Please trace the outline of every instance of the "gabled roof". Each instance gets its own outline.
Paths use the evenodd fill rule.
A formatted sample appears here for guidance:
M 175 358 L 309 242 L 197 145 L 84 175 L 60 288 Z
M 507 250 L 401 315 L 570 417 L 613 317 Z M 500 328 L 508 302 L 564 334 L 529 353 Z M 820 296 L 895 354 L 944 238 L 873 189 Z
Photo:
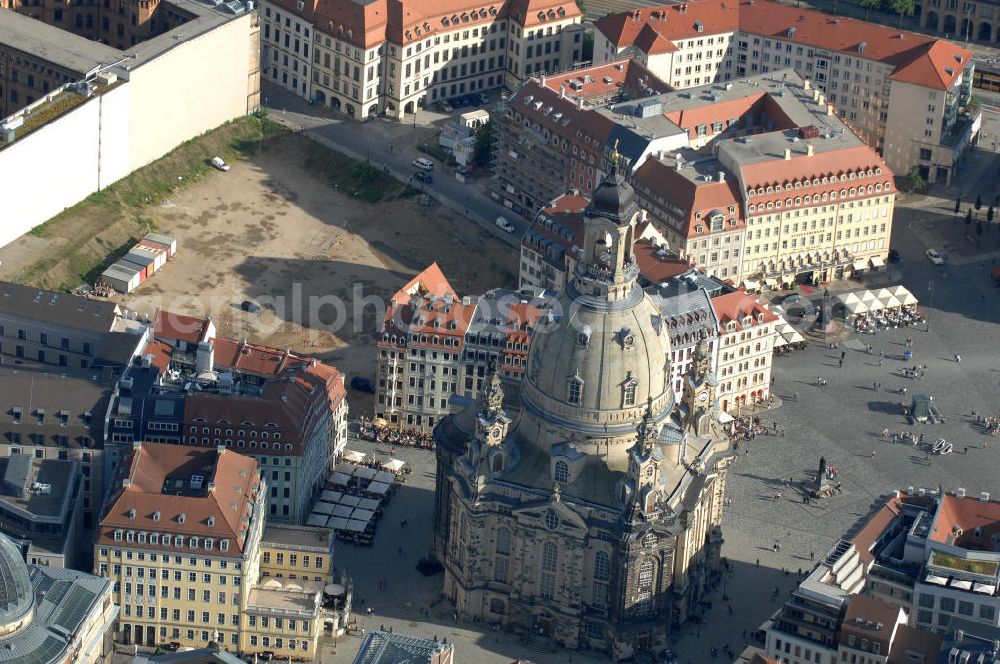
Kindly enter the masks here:
M 165 544 L 139 543 L 135 540 L 128 544 L 140 548 L 161 548 L 174 551 L 205 552 L 204 537 L 213 539 L 212 555 L 235 557 L 241 556 L 259 485 L 257 464 L 254 459 L 229 450 L 154 443 L 142 443 L 134 446 L 130 460 L 122 466 L 122 481 L 110 499 L 98 529 L 97 542 L 107 545 L 122 545 L 125 540 L 115 540 L 114 535 L 118 530 L 171 535 L 171 541 Z M 201 475 L 202 489 L 193 489 L 190 478 Z M 184 538 L 181 547 L 172 545 L 175 534 Z M 219 540 L 229 540 L 230 545 L 225 552 L 220 549 Z M 200 541 L 195 550 L 191 546 L 190 537 L 198 537 Z
M 669 199 L 673 205 L 685 211 L 685 217 L 682 221 L 682 226 L 676 229 L 677 233 L 683 237 L 690 238 L 709 233 L 708 217 L 715 209 L 728 216 L 730 207 L 735 208 L 733 213 L 738 223 L 730 228 L 734 230 L 743 227 L 741 198 L 735 178 L 727 178 L 721 182 L 716 179 L 711 181 L 695 180 L 690 178 L 658 159 L 648 159 L 637 170 L 634 177 L 637 186 L 661 193 L 669 192 Z M 696 229 L 700 224 L 704 228 L 700 234 Z
M 251 374 L 262 377 L 276 376 L 291 367 L 298 367 L 308 364 L 310 360 L 289 351 L 250 343 L 246 341 L 227 338 L 216 338 L 211 341 L 214 349 L 214 368 L 220 370 L 228 370 L 238 373 Z
M 671 41 L 690 38 L 700 35 L 735 31 L 738 27 L 739 12 L 736 0 L 704 0 L 692 2 L 647 7 L 617 14 L 609 15 L 595 22 L 595 28 L 619 49 L 632 45 L 642 47 L 642 43 L 649 39 L 647 27 L 657 34 L 654 44 L 661 39 Z M 703 26 L 704 32 L 698 31 L 698 24 Z
M 409 303 L 412 297 L 417 296 L 443 297 L 448 294 L 457 299 L 458 297 L 453 288 L 444 275 L 438 264 L 434 262 L 410 280 L 396 292 L 392 299 L 397 304 L 404 304 Z
M 741 0 L 739 11 L 739 25 L 742 32 L 781 39 L 892 65 L 901 78 L 894 79 L 937 89 L 947 89 L 958 77 L 970 61 L 972 53 L 949 42 L 924 35 L 901 31 L 890 27 L 764 0 Z M 953 68 L 952 74 L 945 72 L 946 68 Z
M 207 341 L 210 334 L 214 329 L 210 318 L 201 318 L 175 313 L 157 308 L 154 313 L 151 323 L 155 338 L 162 341 L 183 341 L 196 344 L 202 341 Z
M 757 317 L 761 316 L 764 324 L 777 321 L 778 317 L 754 296 L 748 294 L 741 290 L 737 291 L 712 298 L 712 305 L 718 319 L 720 333 L 728 333 L 727 325 L 731 322 L 735 323 L 737 330 L 743 330 L 743 320 L 746 315 L 751 317 L 751 327 L 758 325 Z
M 940 500 L 938 509 L 933 521 L 929 538 L 935 542 L 950 543 L 963 548 L 992 550 L 993 537 L 1000 533 L 1000 501 L 992 500 L 982 501 L 975 497 L 969 496 L 961 498 L 951 494 L 944 494 Z M 980 536 L 976 539 L 975 534 L 976 528 L 980 528 Z M 955 536 L 955 528 L 961 529 L 961 534 Z

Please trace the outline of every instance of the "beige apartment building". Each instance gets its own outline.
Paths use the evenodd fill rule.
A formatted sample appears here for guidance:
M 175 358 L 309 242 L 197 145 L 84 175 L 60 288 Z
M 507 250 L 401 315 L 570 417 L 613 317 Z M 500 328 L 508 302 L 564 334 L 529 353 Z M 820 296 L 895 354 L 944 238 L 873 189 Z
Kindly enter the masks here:
M 743 407 L 767 399 L 770 394 L 770 379 L 775 327 L 778 317 L 767 309 L 757 298 L 742 291 L 736 291 L 712 298 L 711 303 L 719 325 L 719 333 L 717 343 L 717 363 L 718 395 L 720 407 L 727 412 L 738 414 Z
M 400 118 L 436 101 L 517 84 L 532 75 L 567 69 L 581 60 L 583 40 L 581 13 L 575 2 L 563 0 L 508 0 L 495 4 L 476 4 L 463 0 L 439 0 L 430 3 L 407 0 L 377 0 L 365 3 L 342 0 L 321 3 L 316 0 L 268 0 L 262 3 L 262 39 L 261 68 L 265 78 L 301 96 L 359 119 L 383 114 Z
M 251 653 L 270 651 L 281 657 L 314 657 L 318 634 L 320 591 L 301 583 L 284 585 L 279 581 L 259 583 L 267 491 L 255 460 L 223 447 L 207 449 L 160 443 L 134 443 L 132 456 L 123 464 L 119 485 L 110 496 L 95 542 L 95 573 L 114 580 L 114 599 L 121 609 L 115 628 L 116 642 L 152 646 L 175 643 L 196 649 L 214 641 L 227 650 Z
M 596 21 L 595 61 L 603 61 L 634 53 L 644 60 L 653 72 L 679 89 L 721 82 L 792 68 L 815 84 L 840 117 L 882 156 L 892 171 L 903 176 L 915 167 L 927 181 L 951 184 L 959 158 L 980 130 L 981 114 L 970 104 L 973 68 L 972 53 L 950 42 L 879 25 L 763 0 L 741 0 L 737 3 L 708 0 L 669 6 L 648 7 Z M 721 65 L 714 58 L 722 50 Z

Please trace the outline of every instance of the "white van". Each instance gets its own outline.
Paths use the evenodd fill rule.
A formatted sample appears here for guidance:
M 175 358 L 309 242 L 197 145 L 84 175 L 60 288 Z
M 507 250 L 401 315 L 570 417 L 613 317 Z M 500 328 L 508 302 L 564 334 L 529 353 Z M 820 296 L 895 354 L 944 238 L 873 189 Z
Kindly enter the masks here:
M 434 171 L 434 163 L 426 158 L 420 157 L 412 161 L 412 165 L 421 170 L 426 171 Z
M 224 172 L 230 170 L 230 166 L 220 157 L 216 156 L 211 159 L 211 165 L 217 169 Z
M 504 231 L 508 233 L 512 233 L 515 231 L 515 227 L 504 217 L 501 216 L 497 218 L 495 223 L 497 227 Z

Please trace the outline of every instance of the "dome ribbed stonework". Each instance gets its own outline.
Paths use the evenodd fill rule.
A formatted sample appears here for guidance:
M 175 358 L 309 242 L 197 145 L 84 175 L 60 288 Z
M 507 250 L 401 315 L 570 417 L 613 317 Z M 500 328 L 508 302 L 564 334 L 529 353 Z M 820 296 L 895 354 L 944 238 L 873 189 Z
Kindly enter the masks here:
M 11 632 L 11 627 L 26 616 L 32 609 L 34 605 L 34 593 L 26 565 L 23 560 L 19 548 L 7 537 L 0 534 L 0 634 L 5 634 Z

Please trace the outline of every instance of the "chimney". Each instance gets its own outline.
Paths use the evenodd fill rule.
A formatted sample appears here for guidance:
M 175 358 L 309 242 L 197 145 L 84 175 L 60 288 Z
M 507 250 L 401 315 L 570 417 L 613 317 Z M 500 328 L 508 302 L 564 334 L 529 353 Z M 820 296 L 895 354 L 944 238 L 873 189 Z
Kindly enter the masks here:
M 214 493 L 216 489 L 216 483 L 214 482 L 209 482 L 207 486 L 207 491 L 210 493 Z
M 127 478 L 123 478 L 125 479 L 122 479 L 122 488 L 126 488 L 130 487 L 131 483 L 131 479 Z
M 830 116 L 834 115 L 834 109 L 832 105 L 832 104 L 827 106 L 827 115 Z
M 718 181 L 721 182 L 725 182 L 725 172 L 721 170 L 719 170 L 717 176 L 718 174 Z
M 811 89 L 811 82 L 809 79 L 805 79 L 803 83 L 803 89 L 807 91 Z
M 561 84 L 560 87 L 560 97 L 561 99 L 565 99 L 565 84 Z
M 214 366 L 214 348 L 211 342 L 204 341 L 198 343 L 196 354 L 196 370 L 199 374 L 204 371 L 211 371 Z
M 806 151 L 807 156 L 813 156 L 814 154 L 814 145 L 810 144 L 807 144 L 807 153 Z
M 826 103 L 826 99 L 824 94 L 819 93 L 817 99 L 817 104 L 822 105 Z
M 784 160 L 790 160 L 791 158 L 791 149 L 789 148 L 785 148 L 784 153 Z
M 820 95 L 820 91 L 817 89 L 813 89 L 812 92 L 812 100 L 815 102 L 819 99 Z

